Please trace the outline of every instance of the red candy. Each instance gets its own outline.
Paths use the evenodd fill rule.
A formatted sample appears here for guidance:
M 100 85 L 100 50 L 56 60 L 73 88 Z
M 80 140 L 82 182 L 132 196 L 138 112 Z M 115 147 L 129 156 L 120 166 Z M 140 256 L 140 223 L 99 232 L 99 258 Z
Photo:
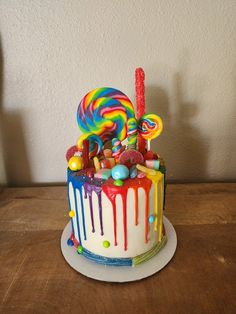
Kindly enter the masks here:
M 67 150 L 66 157 L 67 162 L 69 162 L 70 158 L 74 156 L 77 151 L 78 153 L 78 149 L 76 145 L 72 146 Z
M 88 167 L 89 163 L 89 140 L 85 139 L 84 141 L 83 139 L 83 149 L 82 153 L 84 164 L 84 169 L 86 169 Z
M 154 153 L 151 151 L 147 151 L 144 155 L 144 160 L 150 160 L 154 159 Z
M 138 164 L 142 164 L 144 161 L 143 155 L 139 152 L 135 150 L 134 150 L 129 149 L 123 152 L 122 152 L 119 158 L 119 163 L 125 165 L 129 168 L 130 168 L 134 165 Z
M 100 162 L 101 168 L 111 169 L 112 168 L 109 160 L 107 159 L 102 160 Z

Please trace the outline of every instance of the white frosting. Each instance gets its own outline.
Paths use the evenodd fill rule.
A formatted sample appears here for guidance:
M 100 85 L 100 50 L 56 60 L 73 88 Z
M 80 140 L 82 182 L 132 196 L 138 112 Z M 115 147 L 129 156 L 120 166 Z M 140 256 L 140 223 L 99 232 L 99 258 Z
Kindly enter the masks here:
M 102 194 L 102 218 L 104 235 L 101 235 L 100 221 L 99 216 L 98 198 L 95 192 L 92 193 L 93 212 L 95 232 L 92 232 L 91 216 L 90 211 L 89 198 L 85 199 L 84 196 L 84 190 L 82 190 L 82 194 L 84 205 L 85 228 L 87 240 L 84 239 L 83 223 L 82 219 L 81 202 L 79 190 L 77 189 L 75 194 L 71 181 L 69 184 L 69 198 L 71 206 L 71 209 L 75 211 L 75 216 L 71 219 L 73 219 L 75 237 L 79 242 L 77 218 L 78 218 L 81 238 L 81 245 L 88 250 L 96 254 L 108 257 L 119 257 L 121 258 L 134 257 L 151 249 L 158 242 L 158 232 L 154 230 L 154 223 L 148 224 L 149 228 L 148 237 L 148 242 L 145 244 L 145 200 L 146 196 L 143 188 L 138 188 L 138 225 L 135 225 L 135 203 L 134 190 L 129 188 L 127 196 L 127 251 L 124 250 L 124 236 L 123 213 L 123 206 L 121 196 L 117 194 L 116 201 L 117 246 L 114 245 L 114 235 L 113 212 L 112 205 L 110 201 L 103 191 Z M 155 208 L 154 203 L 154 187 L 153 183 L 149 193 L 149 211 L 148 216 L 154 213 Z M 110 241 L 110 247 L 106 249 L 103 245 L 104 240 Z M 75 208 L 75 203 L 77 201 L 78 217 Z

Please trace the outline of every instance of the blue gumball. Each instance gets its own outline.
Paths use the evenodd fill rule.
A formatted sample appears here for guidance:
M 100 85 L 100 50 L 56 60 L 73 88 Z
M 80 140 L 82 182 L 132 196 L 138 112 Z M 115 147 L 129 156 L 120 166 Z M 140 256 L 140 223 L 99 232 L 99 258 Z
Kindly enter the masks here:
M 121 165 L 116 165 L 116 166 L 112 168 L 112 178 L 115 180 L 119 180 L 117 179 L 123 180 L 129 177 L 129 169 L 124 165 L 119 164 Z

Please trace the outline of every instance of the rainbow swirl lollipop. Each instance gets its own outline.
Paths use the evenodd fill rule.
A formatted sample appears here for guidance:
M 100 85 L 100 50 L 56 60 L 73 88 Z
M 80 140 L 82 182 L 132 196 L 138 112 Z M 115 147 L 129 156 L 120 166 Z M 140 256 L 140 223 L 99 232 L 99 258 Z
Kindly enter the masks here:
M 163 125 L 162 121 L 160 117 L 154 114 L 145 114 L 139 119 L 138 123 L 138 127 L 139 133 L 145 140 L 149 140 L 149 141 L 155 138 L 160 135 L 163 129 Z
M 95 134 L 99 136 L 104 144 L 106 142 L 113 138 L 117 138 L 121 141 L 127 137 L 127 123 L 128 119 L 134 117 L 134 109 L 132 104 L 128 97 L 120 91 L 113 88 L 109 88 L 105 87 L 96 89 L 88 93 L 82 100 L 79 105 L 77 113 L 77 119 L 79 127 L 83 133 Z

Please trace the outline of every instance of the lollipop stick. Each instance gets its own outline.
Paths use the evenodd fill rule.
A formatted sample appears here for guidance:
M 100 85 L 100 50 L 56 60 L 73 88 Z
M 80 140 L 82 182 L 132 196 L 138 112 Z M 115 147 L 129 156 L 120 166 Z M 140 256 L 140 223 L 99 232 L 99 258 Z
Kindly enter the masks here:
M 149 140 L 147 140 L 147 150 L 150 151 L 150 145 L 151 141 Z

